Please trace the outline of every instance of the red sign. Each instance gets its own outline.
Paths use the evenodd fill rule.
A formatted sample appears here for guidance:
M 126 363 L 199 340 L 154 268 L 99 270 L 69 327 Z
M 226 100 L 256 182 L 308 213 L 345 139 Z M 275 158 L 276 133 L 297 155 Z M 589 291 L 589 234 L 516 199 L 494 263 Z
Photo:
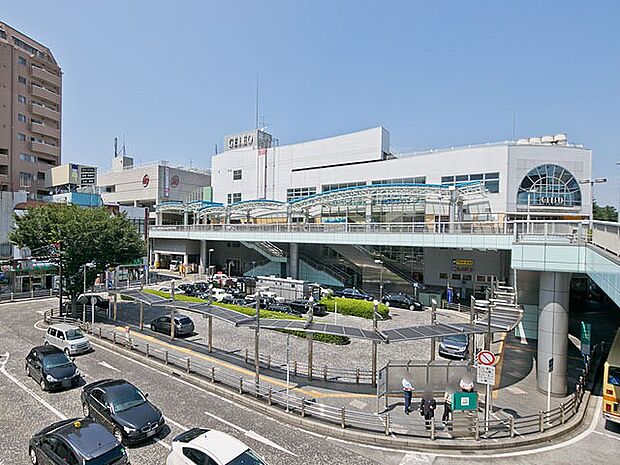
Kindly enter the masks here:
M 485 366 L 491 366 L 495 365 L 496 361 L 496 356 L 492 352 L 485 350 L 478 352 L 477 359 L 478 363 Z
M 149 174 L 145 174 L 142 179 L 142 184 L 145 188 L 149 185 L 150 179 L 148 175 Z
M 171 182 L 170 184 L 172 188 L 174 188 L 178 187 L 179 183 L 179 177 L 176 175 L 171 178 Z

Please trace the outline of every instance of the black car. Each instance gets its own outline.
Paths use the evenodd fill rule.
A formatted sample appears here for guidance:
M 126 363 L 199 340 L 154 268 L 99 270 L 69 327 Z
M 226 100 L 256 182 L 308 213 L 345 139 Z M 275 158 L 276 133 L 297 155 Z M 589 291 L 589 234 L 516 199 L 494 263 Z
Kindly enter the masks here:
M 373 300 L 374 297 L 370 294 L 367 293 L 362 290 L 354 288 L 346 288 L 336 292 L 335 295 L 341 297 L 354 299 L 361 300 Z
M 193 334 L 195 328 L 192 320 L 188 316 L 179 314 L 174 316 L 175 331 L 175 335 L 182 336 Z M 170 334 L 171 330 L 171 318 L 168 314 L 151 321 L 149 324 L 152 331 L 160 332 L 166 334 Z
M 389 307 L 397 307 L 412 310 L 423 310 L 424 308 L 422 304 L 411 296 L 407 294 L 397 293 L 399 294 L 388 294 L 383 297 L 382 302 Z
M 294 312 L 300 314 L 304 314 L 308 312 L 309 306 L 309 300 L 305 299 L 297 299 L 292 301 L 287 301 L 286 304 L 290 306 Z M 318 316 L 323 316 L 327 315 L 327 307 L 323 304 L 315 302 L 313 304 L 313 315 Z
M 104 425 L 107 429 L 111 431 L 117 440 L 125 444 L 137 443 L 157 435 L 165 425 L 165 420 L 160 410 L 147 400 L 147 396 L 132 384 L 124 380 L 118 380 L 106 379 L 85 385 L 81 394 L 81 398 L 84 416 L 89 417 Z
M 296 312 L 294 312 L 290 306 L 284 303 L 272 303 L 267 306 L 267 310 L 272 311 L 274 311 L 289 314 L 296 314 Z
M 74 419 L 67 419 L 48 426 L 33 436 L 29 443 L 29 456 L 33 465 L 61 464 L 82 465 L 126 465 L 130 463 L 124 447 L 100 424 L 90 419 L 86 418 L 82 420 Z
M 45 345 L 33 348 L 27 355 L 25 363 L 25 372 L 27 376 L 31 377 L 38 382 L 43 391 L 64 388 L 74 387 L 79 384 L 81 374 L 78 368 L 68 356 L 60 349 L 51 345 Z
M 270 304 L 276 303 L 274 299 L 269 297 L 259 297 L 259 308 L 262 309 L 267 309 Z M 245 300 L 245 306 L 248 307 L 252 308 L 256 308 L 256 299 L 254 298 L 250 298 L 246 297 Z

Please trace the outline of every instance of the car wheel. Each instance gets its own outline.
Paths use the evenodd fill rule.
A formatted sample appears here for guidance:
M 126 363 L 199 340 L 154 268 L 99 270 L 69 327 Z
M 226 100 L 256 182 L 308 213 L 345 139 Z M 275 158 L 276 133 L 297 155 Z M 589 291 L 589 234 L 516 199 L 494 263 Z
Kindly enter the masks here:
M 384 304 L 388 307 L 390 307 L 390 302 L 388 301 L 387 300 Z
M 40 387 L 42 391 L 46 391 L 47 390 L 47 386 L 44 379 L 41 379 L 40 383 Z
M 123 442 L 123 438 L 121 430 L 118 428 L 114 428 L 113 433 L 114 436 L 118 442 L 122 444 Z
M 36 452 L 32 447 L 30 449 L 29 447 L 29 452 L 30 460 L 33 465 L 37 465 L 38 462 Z
M 88 404 L 87 403 L 83 403 L 82 405 L 82 409 L 84 417 L 90 417 L 90 408 Z
M 46 346 L 50 344 L 49 343 L 46 339 L 44 342 L 44 346 L 45 344 Z
M 153 324 L 150 325 L 151 331 L 155 332 L 156 330 L 156 326 Z
M 409 310 L 413 310 L 411 311 L 415 310 L 415 305 L 410 305 L 409 308 Z

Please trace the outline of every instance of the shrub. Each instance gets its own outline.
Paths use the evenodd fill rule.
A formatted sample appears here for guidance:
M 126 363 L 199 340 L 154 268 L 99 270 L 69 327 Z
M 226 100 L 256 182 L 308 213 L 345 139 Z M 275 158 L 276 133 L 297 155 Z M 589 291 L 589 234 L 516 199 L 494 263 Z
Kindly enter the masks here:
M 325 304 L 329 312 L 334 312 L 336 302 L 337 304 L 337 310 L 339 314 L 356 316 L 369 319 L 373 319 L 374 304 L 370 301 L 338 297 L 326 296 L 321 299 L 321 303 Z M 377 309 L 378 314 L 384 319 L 389 317 L 389 308 L 380 302 Z
M 346 337 L 342 336 L 318 333 L 313 333 L 313 340 L 320 342 L 330 343 L 338 345 L 344 345 L 350 343 L 350 339 Z M 259 318 L 274 319 L 303 320 L 303 318 L 285 313 L 261 309 Z M 217 302 L 217 306 L 229 309 L 250 316 L 255 316 L 257 311 L 253 308 L 240 306 L 232 304 L 228 304 Z M 204 303 L 206 300 L 181 294 L 175 294 L 175 300 L 193 302 Z M 170 298 L 170 293 L 149 289 L 143 291 L 165 298 Z M 307 334 L 302 331 L 293 331 L 279 330 L 280 332 L 289 333 L 295 336 L 305 338 Z

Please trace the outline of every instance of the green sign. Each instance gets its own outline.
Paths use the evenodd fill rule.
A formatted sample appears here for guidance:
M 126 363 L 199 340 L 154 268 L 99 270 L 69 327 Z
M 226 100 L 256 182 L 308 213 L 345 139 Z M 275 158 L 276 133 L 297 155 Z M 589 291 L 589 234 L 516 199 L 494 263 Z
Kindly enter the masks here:
M 588 322 L 581 321 L 581 330 L 580 334 L 581 348 L 581 353 L 585 355 L 590 355 L 591 341 L 591 323 L 586 323 Z
M 478 394 L 475 392 L 455 392 L 453 395 L 453 411 L 464 411 L 477 410 L 478 406 Z

